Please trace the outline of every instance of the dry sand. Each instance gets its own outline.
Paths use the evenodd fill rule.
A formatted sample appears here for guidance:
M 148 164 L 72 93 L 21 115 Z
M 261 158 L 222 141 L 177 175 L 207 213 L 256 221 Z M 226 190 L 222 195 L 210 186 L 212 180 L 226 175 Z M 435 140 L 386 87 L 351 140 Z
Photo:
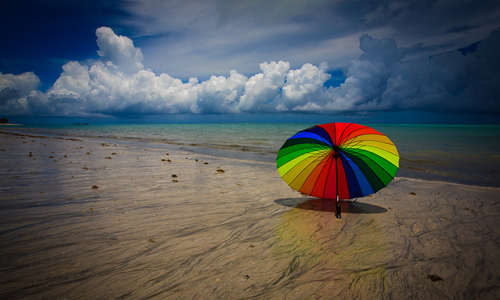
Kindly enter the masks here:
M 500 299 L 500 189 L 396 178 L 389 186 L 371 197 L 359 199 L 356 205 L 342 202 L 342 220 L 335 219 L 333 203 L 304 197 L 289 188 L 280 178 L 273 164 L 211 157 L 166 148 L 162 145 L 24 136 L 0 133 L 0 299 L 363 299 Z

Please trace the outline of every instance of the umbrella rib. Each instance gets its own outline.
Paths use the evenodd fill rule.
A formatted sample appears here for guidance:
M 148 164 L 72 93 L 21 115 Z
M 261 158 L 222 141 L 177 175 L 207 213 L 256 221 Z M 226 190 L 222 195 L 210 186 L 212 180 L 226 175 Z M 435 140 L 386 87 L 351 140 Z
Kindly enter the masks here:
M 352 161 L 353 165 L 357 167 L 361 174 L 358 176 L 363 176 L 371 191 L 365 194 L 365 189 L 363 189 L 359 179 L 357 175 L 354 176 L 355 179 L 361 193 L 361 197 L 365 197 L 366 196 L 375 193 L 374 189 L 367 176 L 367 174 L 365 174 L 357 163 L 353 161 L 351 157 L 349 157 L 346 153 L 342 153 L 344 157 L 344 158 L 347 162 L 348 159 Z M 348 162 L 348 166 L 354 173 L 354 169 L 350 163 Z M 383 183 L 379 178 L 378 180 Z M 351 199 L 354 198 L 353 196 Z
M 393 176 L 389 173 L 379 164 L 375 161 L 369 157 L 361 153 L 357 152 L 356 154 L 359 156 L 362 156 L 368 159 L 378 166 L 388 175 L 393 178 L 396 176 Z M 347 152 L 346 154 L 348 156 L 349 156 Z M 392 165 L 392 163 L 388 162 L 389 163 Z M 381 157 L 381 158 L 385 160 L 385 159 Z
M 335 152 L 335 159 L 336 183 L 336 194 L 337 206 L 338 204 L 338 194 L 339 196 L 338 187 L 338 160 L 337 162 L 338 156 L 338 147 L 337 150 Z M 330 165 L 328 170 L 326 179 L 325 184 L 323 190 L 323 196 L 325 195 L 328 179 L 330 175 L 330 171 L 333 164 L 333 163 L 328 164 Z M 339 147 L 340 145 L 341 144 L 337 144 L 337 131 L 336 129 L 337 125 L 338 124 L 334 123 L 334 134 L 335 132 L 334 146 Z M 330 157 L 333 157 L 331 154 Z
M 356 136 L 351 139 L 348 138 L 353 134 L 351 133 L 353 133 L 362 129 L 364 128 L 359 128 L 361 129 L 357 129 L 353 131 L 346 136 L 346 138 L 344 138 L 342 143 L 341 144 L 345 143 L 346 141 L 350 141 L 345 145 L 349 146 L 353 143 L 355 142 L 354 139 L 358 136 Z M 362 140 L 360 141 L 356 141 L 357 142 L 359 142 L 364 141 Z M 361 136 L 363 135 L 359 135 L 359 138 Z
M 362 156 L 370 158 L 368 156 L 361 153 L 357 150 L 361 150 L 367 152 L 368 152 L 386 161 L 390 164 L 395 166 L 396 168 L 397 166 L 386 158 L 374 152 L 368 151 L 363 149 L 355 148 L 351 148 L 349 149 L 344 149 L 344 151 L 349 152 L 349 151 L 354 152 L 359 155 L 364 155 Z M 399 158 L 399 155 L 395 155 L 391 153 L 393 155 Z M 380 167 L 381 165 L 377 163 Z M 388 153 L 390 153 L 389 151 Z
M 356 129 L 350 133 L 343 139 L 342 143 L 346 141 L 347 139 L 348 141 L 348 138 L 356 132 L 363 129 L 369 128 L 370 127 L 365 127 L 367 126 L 360 128 Z M 379 132 L 380 135 L 384 135 L 382 134 Z M 353 124 L 355 123 L 350 123 Z M 373 129 L 372 127 L 371 129 Z
M 354 139 L 347 140 L 349 141 L 344 147 L 344 143 L 342 143 L 342 148 L 348 148 L 354 146 L 352 145 L 357 145 L 363 141 L 364 140 L 354 141 Z
M 355 142 L 354 139 L 356 138 L 349 139 L 347 138 L 351 135 L 352 131 L 346 138 L 345 140 L 344 138 L 342 144 L 341 142 L 342 146 L 346 141 L 350 141 L 346 144 L 347 148 L 349 146 Z M 356 141 L 356 143 L 362 142 L 360 141 Z M 353 131 L 354 132 L 357 130 Z
M 295 165 L 294 167 L 291 167 L 286 173 L 281 176 L 282 178 L 284 176 L 294 169 Z M 303 153 L 305 154 L 301 154 L 304 155 L 308 153 Z M 304 160 L 307 159 L 306 157 Z M 303 161 L 302 159 L 301 163 Z M 295 176 L 294 180 L 296 178 Z M 320 149 L 323 150 L 325 149 Z
M 336 143 L 336 123 L 333 123 L 333 134 L 334 132 L 333 146 L 337 146 Z M 331 137 L 330 133 L 326 132 L 330 135 L 330 139 Z
M 344 170 L 346 167 L 348 168 L 354 173 L 355 173 L 351 165 L 347 160 L 347 159 L 343 158 L 345 159 L 347 163 L 345 165 L 343 162 Z M 354 174 L 354 178 L 359 189 L 360 190 L 362 191 L 358 178 Z M 344 156 L 348 156 L 342 152 L 340 153 Z M 348 184 L 348 190 L 349 188 L 349 182 Z
M 327 145 L 323 145 L 319 143 L 309 143 L 316 146 L 317 147 L 310 147 L 310 149 L 314 149 L 311 151 L 315 151 L 328 149 L 331 148 Z M 303 149 L 298 149 L 296 150 L 291 152 L 284 155 L 279 158 L 282 158 L 288 156 L 298 151 L 302 150 Z M 316 141 L 317 140 L 311 139 L 312 141 Z
M 348 139 L 353 133 L 362 129 L 364 128 L 359 128 L 357 129 L 356 129 L 348 134 L 346 137 L 342 139 L 341 143 L 342 143 L 346 140 L 348 140 Z M 351 124 L 353 124 L 352 122 Z
M 293 177 L 293 179 L 289 182 L 292 182 L 300 176 L 307 168 L 309 166 L 312 164 L 313 164 L 319 160 L 323 160 L 329 153 L 328 154 L 319 156 L 316 158 L 311 162 L 307 164 L 307 166 L 302 169 L 297 175 L 298 176 Z M 309 174 L 306 179 L 307 180 L 309 178 L 310 174 Z M 291 171 L 290 169 L 285 175 L 289 172 Z
M 329 146 L 320 144 L 318 143 L 308 143 L 314 145 L 314 147 L 308 147 L 309 149 L 313 149 L 313 151 L 320 150 L 322 150 L 330 148 Z M 302 148 L 300 149 L 298 149 L 284 155 L 282 156 L 284 157 L 290 154 L 294 153 L 298 151 L 303 150 Z M 305 149 L 307 149 L 306 147 Z
M 321 166 L 321 171 L 319 172 L 320 174 L 324 171 L 323 170 L 327 165 L 331 158 L 329 157 L 331 157 L 331 153 L 329 153 L 322 158 L 323 159 L 327 158 L 326 159 L 326 160 L 322 167 Z M 313 185 L 313 190 L 316 185 L 318 181 L 320 176 L 318 176 L 315 181 Z M 324 192 L 323 190 L 323 194 L 324 196 Z M 295 176 L 294 180 L 296 178 Z M 309 179 L 309 176 L 308 177 Z
M 322 196 L 326 195 L 325 194 L 326 189 L 328 180 L 330 173 L 331 168 L 333 164 L 334 163 L 328 163 L 331 159 L 332 158 L 332 154 L 330 152 L 330 155 L 328 156 L 328 160 L 329 161 L 325 162 L 325 165 L 322 170 L 322 172 L 324 168 L 327 164 L 327 163 L 329 164 L 329 168 L 328 171 L 327 176 L 324 187 L 323 186 L 323 191 Z M 337 178 L 336 178 L 337 180 L 339 179 Z M 321 197 L 322 199 L 324 198 L 322 197 Z M 319 180 L 319 175 L 318 178 Z M 338 191 L 337 192 L 338 194 Z
M 325 146 L 324 146 L 320 144 L 311 143 L 311 144 L 316 145 L 318 146 L 316 147 L 310 147 L 311 151 L 308 152 L 325 150 L 326 150 L 330 148 L 331 147 Z M 299 150 L 295 150 L 297 151 L 293 151 L 283 156 L 284 157 L 285 157 L 298 151 L 301 151 Z M 305 153 L 304 154 L 308 153 L 307 152 Z
M 346 147 L 342 147 L 343 149 L 347 148 L 356 149 L 362 149 L 360 148 L 354 148 L 354 147 L 359 145 L 359 144 L 364 141 L 358 141 L 355 143 L 350 144 Z M 392 154 L 394 154 L 383 148 L 373 145 L 368 145 L 370 146 L 374 148 L 376 148 Z M 394 144 L 387 143 L 381 142 L 379 143 L 383 143 L 387 145 L 394 146 L 395 148 Z M 367 145 L 361 145 L 361 147 L 366 147 Z M 400 156 L 398 155 L 397 155 L 398 157 Z
M 331 151 L 330 153 L 326 155 L 326 160 L 322 167 L 321 168 L 320 174 L 323 172 L 324 169 L 328 164 L 331 159 Z M 313 185 L 313 190 L 316 185 L 320 177 L 321 176 L 319 175 L 316 179 Z M 326 183 L 324 189 L 323 187 L 323 192 L 322 194 L 323 196 L 326 188 Z M 330 167 L 331 169 L 331 165 L 330 163 Z M 321 198 L 323 198 L 322 196 Z M 328 177 L 327 178 L 328 180 Z
M 303 130 L 296 134 L 296 135 L 300 133 L 308 133 L 316 135 L 321 139 L 316 139 L 309 137 L 307 138 L 312 139 L 318 141 L 320 141 L 328 145 L 330 144 L 325 138 L 318 134 L 317 133 L 306 130 Z M 316 126 L 312 128 L 318 127 Z
M 370 171 L 372 171 L 375 176 L 376 174 L 376 180 L 383 185 L 384 188 L 387 185 L 382 180 L 374 171 L 371 167 L 367 165 L 365 161 L 361 160 L 364 164 L 368 166 Z M 366 173 L 360 168 L 360 170 L 362 173 L 367 179 L 368 183 L 371 187 L 374 192 L 375 192 L 375 189 L 373 185 L 372 181 L 369 180 Z M 389 174 L 388 173 L 385 169 L 382 168 L 386 174 L 388 174 L 391 178 L 395 178 Z M 346 153 L 345 154 L 345 155 L 354 161 L 352 157 Z M 367 158 L 369 159 L 372 161 L 374 161 L 370 159 L 371 158 Z M 359 157 L 355 157 L 358 158 L 359 160 Z M 356 166 L 357 164 L 359 168 L 359 166 L 357 163 Z M 375 161 L 374 163 L 376 164 Z M 377 190 L 379 190 L 378 188 Z
M 346 126 L 339 137 L 339 143 L 338 147 L 339 146 L 343 143 L 341 142 L 343 139 L 342 137 L 347 129 L 348 128 L 354 124 L 355 123 L 351 123 L 347 126 Z
M 318 135 L 322 140 L 325 144 L 330 144 L 324 137 L 318 134 Z M 321 127 L 319 127 L 319 128 L 323 129 Z M 314 127 L 318 127 L 319 126 L 316 126 Z
M 355 138 L 353 138 L 349 143 L 344 146 L 341 147 L 342 149 L 351 148 L 358 145 L 364 141 L 366 140 L 362 140 L 354 141 Z M 375 146 L 373 145 L 369 145 L 373 147 L 389 153 L 390 153 L 399 157 L 399 154 L 395 154 L 380 147 Z M 379 141 L 375 141 L 377 142 L 385 144 L 391 146 L 395 147 L 395 146 L 392 142 L 390 143 Z M 363 146 L 365 145 L 360 145 Z M 356 149 L 355 147 L 354 149 Z M 358 149 L 360 149 L 359 147 Z M 397 152 L 397 149 L 396 150 Z
M 356 143 L 356 144 L 360 143 L 364 141 L 374 141 L 379 143 L 388 144 L 386 145 L 396 146 L 391 142 L 392 143 L 381 141 L 375 140 L 365 139 L 354 141 L 355 138 L 352 138 L 348 144 L 345 144 L 349 146 Z

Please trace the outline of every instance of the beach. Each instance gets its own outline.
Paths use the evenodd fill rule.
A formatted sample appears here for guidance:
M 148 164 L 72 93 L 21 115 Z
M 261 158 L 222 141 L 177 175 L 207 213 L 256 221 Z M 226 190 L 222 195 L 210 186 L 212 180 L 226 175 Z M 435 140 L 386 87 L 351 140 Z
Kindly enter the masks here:
M 335 205 L 329 201 L 305 197 L 283 183 L 273 162 L 210 155 L 186 150 L 185 145 L 150 143 L 102 138 L 42 136 L 34 134 L 1 132 L 0 137 L 0 299 L 369 299 L 500 299 L 500 293 L 500 192 L 499 187 L 482 187 L 446 182 L 414 179 L 397 176 L 388 186 L 370 197 L 360 198 L 356 203 L 342 202 L 342 219 L 335 219 Z

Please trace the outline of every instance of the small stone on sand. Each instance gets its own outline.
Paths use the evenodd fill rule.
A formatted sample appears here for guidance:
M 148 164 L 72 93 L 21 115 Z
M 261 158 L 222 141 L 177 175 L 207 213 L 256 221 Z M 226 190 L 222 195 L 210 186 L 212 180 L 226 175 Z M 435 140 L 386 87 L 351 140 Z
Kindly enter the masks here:
M 98 186 L 96 185 L 94 185 L 93 184 L 92 189 L 98 189 Z
M 433 282 L 441 281 L 445 280 L 439 276 L 435 274 L 430 274 L 425 277 Z

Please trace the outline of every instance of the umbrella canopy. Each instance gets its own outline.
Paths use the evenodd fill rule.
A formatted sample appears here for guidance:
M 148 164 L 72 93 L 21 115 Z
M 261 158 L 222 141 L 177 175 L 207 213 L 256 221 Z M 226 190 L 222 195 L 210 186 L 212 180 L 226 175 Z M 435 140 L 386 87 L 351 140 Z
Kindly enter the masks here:
M 384 187 L 394 178 L 399 166 L 399 155 L 395 146 L 385 135 L 369 127 L 352 123 L 330 123 L 312 127 L 299 132 L 287 140 L 280 149 L 277 156 L 277 167 L 281 177 L 292 188 L 302 193 L 324 199 L 337 199 L 338 218 L 340 215 L 338 203 L 339 199 L 349 199 L 367 196 L 374 193 Z

